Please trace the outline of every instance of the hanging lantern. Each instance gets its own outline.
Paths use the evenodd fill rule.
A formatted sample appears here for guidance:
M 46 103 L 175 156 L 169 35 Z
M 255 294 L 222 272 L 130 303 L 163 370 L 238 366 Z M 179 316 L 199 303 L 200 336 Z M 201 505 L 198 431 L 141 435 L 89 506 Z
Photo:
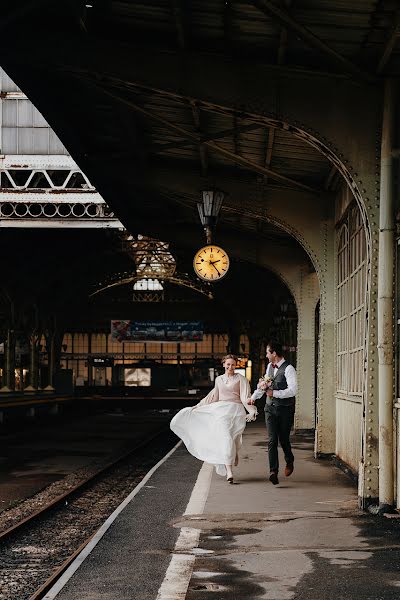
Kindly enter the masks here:
M 211 243 L 212 235 L 217 223 L 220 210 L 222 206 L 224 198 L 224 192 L 217 190 L 202 191 L 202 202 L 197 203 L 198 210 L 201 222 L 206 233 L 207 243 Z

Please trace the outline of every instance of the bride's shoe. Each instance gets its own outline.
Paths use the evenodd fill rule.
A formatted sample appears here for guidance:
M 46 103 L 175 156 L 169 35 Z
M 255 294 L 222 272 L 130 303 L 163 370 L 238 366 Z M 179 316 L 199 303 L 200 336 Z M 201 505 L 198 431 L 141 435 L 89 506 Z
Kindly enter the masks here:
M 227 471 L 226 478 L 228 483 L 233 484 L 233 475 L 232 470 L 230 464 L 228 468 L 228 466 L 226 467 Z

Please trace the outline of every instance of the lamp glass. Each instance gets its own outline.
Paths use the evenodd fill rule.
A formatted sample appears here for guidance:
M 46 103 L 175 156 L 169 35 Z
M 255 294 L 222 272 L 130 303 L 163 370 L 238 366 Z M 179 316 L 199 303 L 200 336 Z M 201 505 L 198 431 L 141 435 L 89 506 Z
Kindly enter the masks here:
M 203 203 L 203 208 L 204 216 L 209 217 L 218 217 L 223 201 L 224 197 L 224 193 L 221 191 L 211 190 L 202 192 Z
M 198 212 L 200 217 L 200 220 L 203 225 L 205 225 L 205 217 L 203 208 L 203 204 L 201 203 L 197 203 Z

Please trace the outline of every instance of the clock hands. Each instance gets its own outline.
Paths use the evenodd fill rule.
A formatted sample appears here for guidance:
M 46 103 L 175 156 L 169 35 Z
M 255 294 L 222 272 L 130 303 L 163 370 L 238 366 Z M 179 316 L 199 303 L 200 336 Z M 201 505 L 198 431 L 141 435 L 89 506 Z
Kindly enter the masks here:
M 210 263 L 216 270 L 219 276 L 221 275 L 220 271 L 218 269 L 215 265 L 215 264 L 210 262 Z M 214 261 L 217 262 L 219 261 Z
M 221 274 L 217 267 L 214 265 L 219 262 L 220 262 L 220 259 L 213 261 L 210 260 L 208 261 L 209 265 L 214 267 L 214 268 L 217 272 L 220 277 L 221 275 Z

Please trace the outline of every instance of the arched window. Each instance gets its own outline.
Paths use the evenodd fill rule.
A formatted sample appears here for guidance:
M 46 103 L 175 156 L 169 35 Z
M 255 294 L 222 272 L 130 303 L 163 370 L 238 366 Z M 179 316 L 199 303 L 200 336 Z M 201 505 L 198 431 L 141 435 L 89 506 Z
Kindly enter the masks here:
M 349 265 L 349 240 L 348 225 L 346 222 L 338 232 L 337 278 L 337 391 L 346 392 L 348 375 L 348 314 Z
M 337 392 L 349 396 L 362 396 L 362 391 L 364 360 L 365 313 L 366 247 L 365 234 L 359 208 L 354 203 L 347 212 L 344 222 L 338 231 L 337 256 Z

